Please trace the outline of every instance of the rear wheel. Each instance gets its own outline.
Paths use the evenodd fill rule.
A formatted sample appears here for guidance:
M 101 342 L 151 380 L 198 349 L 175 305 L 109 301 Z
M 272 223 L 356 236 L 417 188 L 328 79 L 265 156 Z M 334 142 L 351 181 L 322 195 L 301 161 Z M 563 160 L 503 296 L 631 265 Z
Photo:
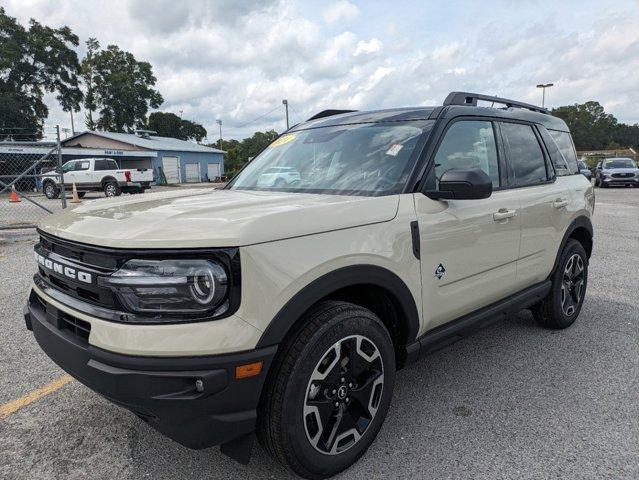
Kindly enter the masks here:
M 282 354 L 275 363 L 261 403 L 258 424 L 258 437 L 266 449 L 274 458 L 300 476 L 315 479 L 326 478 L 348 468 L 362 455 L 374 440 L 387 414 L 393 391 L 395 371 L 394 349 L 388 332 L 378 317 L 368 310 L 349 303 L 332 301 L 319 304 L 307 314 L 302 328 L 282 345 Z
M 552 282 L 551 290 L 546 298 L 532 308 L 533 315 L 540 324 L 548 328 L 559 329 L 567 328 L 574 323 L 582 307 L 587 285 L 588 261 L 587 255 L 582 245 L 578 241 L 569 239 L 562 253 L 558 267 L 551 278 Z
M 78 192 L 78 197 L 80 198 L 84 198 L 86 194 L 86 192 Z
M 118 196 L 121 194 L 121 190 L 119 186 L 116 182 L 111 181 L 104 183 L 104 192 L 106 197 L 113 197 Z

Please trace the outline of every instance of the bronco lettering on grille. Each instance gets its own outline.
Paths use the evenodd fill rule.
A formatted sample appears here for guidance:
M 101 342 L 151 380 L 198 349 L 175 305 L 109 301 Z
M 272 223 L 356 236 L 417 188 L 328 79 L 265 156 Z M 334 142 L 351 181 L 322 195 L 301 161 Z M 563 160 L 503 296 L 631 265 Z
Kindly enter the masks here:
M 75 280 L 90 284 L 92 283 L 92 276 L 91 274 L 65 265 L 54 261 L 40 254 L 35 253 L 35 257 L 38 264 L 49 270 Z

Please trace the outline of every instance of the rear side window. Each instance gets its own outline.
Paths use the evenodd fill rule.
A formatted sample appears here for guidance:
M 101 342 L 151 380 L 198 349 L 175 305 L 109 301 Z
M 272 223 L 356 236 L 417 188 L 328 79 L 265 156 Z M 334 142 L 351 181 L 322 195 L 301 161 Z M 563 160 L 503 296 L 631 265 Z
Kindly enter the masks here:
M 494 188 L 500 187 L 497 151 L 492 122 L 482 121 L 460 121 L 453 124 L 446 133 L 435 156 L 435 175 L 439 181 L 442 174 L 449 170 L 458 169 L 480 168 L 491 178 Z
M 561 131 L 549 130 L 550 134 L 555 141 L 568 166 L 571 174 L 578 173 L 577 158 L 575 148 L 570 133 Z
M 510 123 L 502 123 L 501 128 L 510 164 L 513 170 L 515 185 L 521 186 L 534 185 L 548 181 L 548 174 L 546 168 L 546 164 L 542 149 L 532 128 L 530 125 Z
M 90 162 L 88 161 L 78 161 L 77 163 L 76 161 L 76 165 L 75 169 L 76 171 L 89 170 L 90 166 Z
M 102 160 L 96 160 L 95 163 L 95 170 L 116 170 L 117 168 L 115 161 L 106 159 Z

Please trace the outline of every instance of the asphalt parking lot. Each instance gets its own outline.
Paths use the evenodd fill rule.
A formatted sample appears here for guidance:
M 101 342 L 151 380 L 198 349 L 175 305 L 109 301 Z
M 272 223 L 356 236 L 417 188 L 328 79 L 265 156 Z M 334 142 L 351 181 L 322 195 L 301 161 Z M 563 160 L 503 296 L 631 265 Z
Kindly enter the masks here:
M 398 375 L 392 409 L 377 440 L 361 460 L 338 478 L 527 479 L 639 479 L 639 189 L 597 189 L 594 254 L 591 260 L 586 301 L 577 324 L 564 332 L 549 331 L 536 326 L 529 312 L 522 312 L 407 368 Z M 0 420 L 0 479 L 166 479 L 287 478 L 287 474 L 258 447 L 254 449 L 253 461 L 245 467 L 220 454 L 217 448 L 193 452 L 161 436 L 129 412 L 111 404 L 76 381 L 70 382 Z M 0 346 L 0 407 L 58 379 L 64 373 L 48 359 L 25 328 L 22 313 L 34 267 L 32 251 L 36 238 L 32 233 L 0 233 L 0 305 L 1 337 Z

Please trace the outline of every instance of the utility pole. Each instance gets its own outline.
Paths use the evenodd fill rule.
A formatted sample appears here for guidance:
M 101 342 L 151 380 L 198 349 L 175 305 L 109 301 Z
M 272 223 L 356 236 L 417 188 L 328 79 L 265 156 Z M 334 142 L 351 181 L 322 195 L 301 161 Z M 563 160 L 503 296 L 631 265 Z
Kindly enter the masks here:
M 184 110 L 179 110 L 180 115 L 179 116 L 180 119 L 182 119 L 183 111 Z
M 73 110 L 71 107 L 70 111 L 71 125 L 71 129 L 72 135 L 75 135 L 74 125 Z
M 536 85 L 537 88 L 541 88 L 542 90 L 542 108 L 545 108 L 545 92 L 546 88 L 549 88 L 555 85 L 552 83 L 548 83 L 546 84 L 540 84 Z
M 286 116 L 286 128 L 288 131 L 289 127 L 289 117 L 288 106 L 288 102 L 285 98 L 282 102 L 285 106 Z
M 219 149 L 222 150 L 222 122 L 220 119 L 216 119 L 216 124 L 218 124 L 219 128 Z

